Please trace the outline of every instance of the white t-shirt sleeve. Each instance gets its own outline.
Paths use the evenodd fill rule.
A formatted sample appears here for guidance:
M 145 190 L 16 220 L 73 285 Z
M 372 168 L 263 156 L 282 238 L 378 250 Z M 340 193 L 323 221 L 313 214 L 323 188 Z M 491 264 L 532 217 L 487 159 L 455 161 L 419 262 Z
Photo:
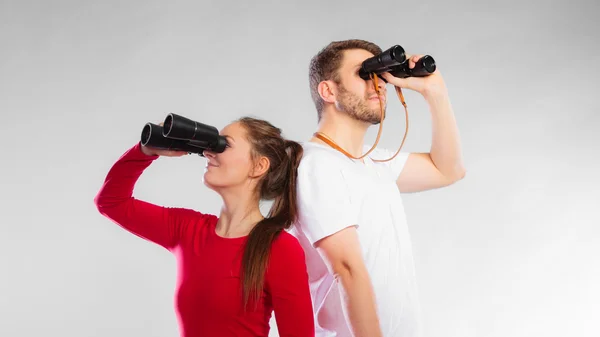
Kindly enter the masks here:
M 302 230 L 312 245 L 316 242 L 349 226 L 358 226 L 359 208 L 352 204 L 349 188 L 342 172 L 342 166 L 339 161 L 340 159 L 327 153 L 314 153 L 302 159 L 298 172 L 297 187 L 297 197 L 299 212 L 298 222 Z
M 407 160 L 410 153 L 408 152 L 400 151 L 396 157 L 389 161 L 378 163 L 384 165 L 388 167 L 391 171 L 393 176 L 397 179 L 402 171 L 405 165 Z M 393 150 L 382 148 L 377 148 L 369 155 L 372 159 L 383 160 L 390 158 L 396 153 L 397 149 Z M 365 151 L 371 148 L 371 146 L 367 146 Z

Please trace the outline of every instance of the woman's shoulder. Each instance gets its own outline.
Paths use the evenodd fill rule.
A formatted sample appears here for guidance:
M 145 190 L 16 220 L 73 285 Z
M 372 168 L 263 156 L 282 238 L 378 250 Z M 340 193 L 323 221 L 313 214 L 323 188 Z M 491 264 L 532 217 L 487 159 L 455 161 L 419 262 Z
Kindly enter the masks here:
M 193 227 L 202 227 L 216 223 L 218 221 L 218 217 L 216 215 L 209 213 L 204 213 L 197 210 L 191 208 L 179 207 L 167 207 L 170 211 L 170 216 L 172 216 L 176 222 L 178 222 L 181 224 L 187 224 Z
M 182 207 L 165 207 L 175 214 L 179 215 L 180 216 L 198 220 L 208 220 L 206 221 L 214 220 L 218 219 L 216 215 L 210 213 L 206 213 L 196 210 L 192 208 Z
M 301 284 L 306 281 L 307 273 L 305 254 L 303 249 L 296 237 L 284 231 L 282 231 L 273 242 L 269 256 L 269 265 L 266 276 L 267 284 L 271 287 L 289 286 L 292 284 Z
M 304 251 L 297 238 L 285 231 L 282 231 L 273 241 L 271 249 L 272 256 L 289 256 L 287 257 L 296 256 L 304 258 Z

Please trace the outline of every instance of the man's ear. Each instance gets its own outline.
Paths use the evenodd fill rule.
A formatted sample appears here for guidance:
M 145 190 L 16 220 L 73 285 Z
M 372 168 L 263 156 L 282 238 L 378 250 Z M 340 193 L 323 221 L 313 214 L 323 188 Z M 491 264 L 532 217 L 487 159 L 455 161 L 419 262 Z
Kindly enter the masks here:
M 319 83 L 318 87 L 318 91 L 321 97 L 325 102 L 330 103 L 335 103 L 336 99 L 336 92 L 337 88 L 336 84 L 332 81 L 330 80 L 326 80 L 328 81 L 323 81 Z
M 261 176 L 267 172 L 270 166 L 270 162 L 268 158 L 263 156 L 260 156 L 256 162 L 253 169 L 250 173 L 250 177 L 255 178 L 257 178 Z

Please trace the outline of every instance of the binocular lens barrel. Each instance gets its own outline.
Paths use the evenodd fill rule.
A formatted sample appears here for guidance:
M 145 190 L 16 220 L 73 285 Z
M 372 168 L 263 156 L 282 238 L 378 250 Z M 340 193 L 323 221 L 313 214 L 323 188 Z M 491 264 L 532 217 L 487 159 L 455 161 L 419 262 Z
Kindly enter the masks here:
M 224 151 L 228 142 L 225 137 L 220 135 L 215 127 L 194 121 L 184 117 L 171 113 L 165 119 L 162 126 L 151 123 L 147 123 L 143 128 L 141 135 L 141 144 L 145 146 L 171 150 L 184 151 L 191 153 L 195 153 L 203 156 L 203 151 L 208 150 L 212 152 L 220 153 Z
M 362 67 L 366 73 L 376 72 L 377 70 L 386 69 L 398 65 L 405 61 L 406 58 L 404 49 L 400 45 L 396 45 L 383 52 L 364 61 Z
M 390 72 L 391 75 L 399 78 L 416 77 L 421 77 L 428 76 L 436 70 L 436 65 L 434 60 L 430 55 L 425 55 L 418 60 L 415 64 L 415 67 L 412 69 L 409 68 L 408 61 L 391 69 Z
M 141 136 L 141 144 L 145 146 L 166 150 L 183 151 L 193 153 L 202 154 L 204 148 L 193 145 L 183 140 L 167 138 L 163 136 L 163 127 L 152 123 L 147 123 L 143 128 Z
M 384 72 L 388 72 L 393 76 L 401 78 L 412 77 L 420 77 L 427 76 L 434 72 L 436 68 L 434 59 L 428 55 L 424 56 L 416 63 L 415 68 L 411 69 L 409 67 L 408 61 L 406 58 L 405 50 L 399 45 L 395 45 L 379 54 L 365 60 L 362 65 L 359 71 L 359 76 L 364 80 L 370 80 L 370 73 L 380 74 Z
M 166 137 L 177 139 L 192 140 L 198 140 L 207 141 L 216 140 L 219 135 L 218 131 L 215 127 L 200 123 L 178 115 L 171 113 L 167 115 L 164 121 L 163 134 Z

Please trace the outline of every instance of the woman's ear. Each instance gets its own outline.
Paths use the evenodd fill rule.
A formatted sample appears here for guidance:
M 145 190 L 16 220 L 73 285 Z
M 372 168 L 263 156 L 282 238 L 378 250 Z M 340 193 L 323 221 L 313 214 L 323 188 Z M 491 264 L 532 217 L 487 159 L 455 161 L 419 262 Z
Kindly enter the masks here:
M 270 162 L 268 158 L 263 156 L 260 156 L 256 161 L 254 165 L 253 169 L 250 173 L 250 177 L 253 178 L 257 178 L 263 175 L 268 171 L 270 164 Z
M 324 101 L 328 103 L 335 103 L 336 99 L 336 86 L 334 82 L 329 80 L 325 81 L 319 82 L 318 89 L 319 94 Z

